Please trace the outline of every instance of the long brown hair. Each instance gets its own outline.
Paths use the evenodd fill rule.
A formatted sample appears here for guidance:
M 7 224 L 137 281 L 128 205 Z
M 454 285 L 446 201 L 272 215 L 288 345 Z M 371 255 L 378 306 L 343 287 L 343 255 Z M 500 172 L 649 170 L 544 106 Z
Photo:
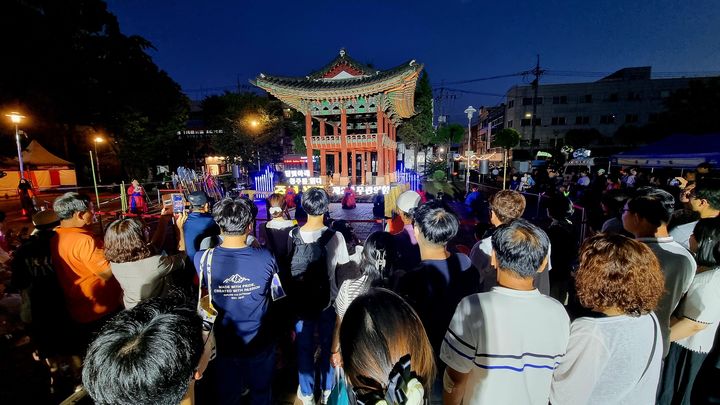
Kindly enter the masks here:
M 104 253 L 107 260 L 114 263 L 121 263 L 132 262 L 144 259 L 153 255 L 153 253 L 145 240 L 143 225 L 138 219 L 127 218 L 114 221 L 107 229 L 104 240 L 105 249 Z
M 340 332 L 341 349 L 345 371 L 355 390 L 360 393 L 383 392 L 387 389 L 389 376 L 394 366 L 404 355 L 411 354 L 411 368 L 423 385 L 425 392 L 425 396 L 429 398 L 430 390 L 434 380 L 436 371 L 432 348 L 419 316 L 408 303 L 395 293 L 381 288 L 374 288 L 355 299 L 348 308 L 342 321 Z

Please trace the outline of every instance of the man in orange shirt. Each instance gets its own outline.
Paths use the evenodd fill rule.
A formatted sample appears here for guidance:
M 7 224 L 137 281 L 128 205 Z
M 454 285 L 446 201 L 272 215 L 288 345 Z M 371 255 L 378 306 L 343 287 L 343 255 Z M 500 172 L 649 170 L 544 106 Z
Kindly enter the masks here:
M 70 192 L 59 197 L 54 201 L 53 208 L 61 222 L 51 242 L 51 248 L 53 264 L 56 270 L 59 282 L 63 290 L 69 313 L 76 326 L 78 349 L 84 351 L 88 344 L 91 335 L 100 328 L 106 319 L 121 309 L 122 290 L 112 274 L 109 263 L 105 258 L 100 242 L 89 228 L 93 219 L 93 207 L 88 198 L 77 193 Z

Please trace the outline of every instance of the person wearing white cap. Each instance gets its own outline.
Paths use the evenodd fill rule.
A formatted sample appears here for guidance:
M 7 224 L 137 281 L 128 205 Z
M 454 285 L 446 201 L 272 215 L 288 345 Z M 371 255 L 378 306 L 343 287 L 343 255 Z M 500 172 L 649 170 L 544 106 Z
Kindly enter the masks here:
M 393 269 L 399 269 L 410 270 L 420 264 L 420 250 L 414 232 L 412 216 L 413 211 L 417 208 L 421 201 L 421 197 L 416 191 L 408 190 L 398 196 L 397 201 L 397 207 L 396 211 L 402 220 L 403 224 L 403 231 L 392 236 L 396 254 L 392 261 Z

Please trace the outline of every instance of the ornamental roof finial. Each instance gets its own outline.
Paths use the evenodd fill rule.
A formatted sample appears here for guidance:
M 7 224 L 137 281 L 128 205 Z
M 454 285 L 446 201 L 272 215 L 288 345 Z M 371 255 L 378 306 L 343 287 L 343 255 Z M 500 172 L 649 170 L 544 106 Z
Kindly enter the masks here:
M 341 48 L 339 52 L 339 55 L 342 57 L 344 57 L 346 53 L 345 49 L 343 48 Z

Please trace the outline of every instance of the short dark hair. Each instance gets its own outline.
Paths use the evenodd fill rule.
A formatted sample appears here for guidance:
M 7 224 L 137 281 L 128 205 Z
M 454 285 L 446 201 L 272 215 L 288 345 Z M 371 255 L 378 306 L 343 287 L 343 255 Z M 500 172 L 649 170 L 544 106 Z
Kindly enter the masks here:
M 230 235 L 244 235 L 253 221 L 252 206 L 254 203 L 246 199 L 240 198 L 235 199 L 227 197 L 213 206 L 212 212 L 213 218 L 220 228 L 223 234 Z
M 698 265 L 713 267 L 717 266 L 720 262 L 720 217 L 700 219 L 695 226 L 692 234 L 697 243 L 696 261 Z
M 459 222 L 457 216 L 451 211 L 446 206 L 442 201 L 435 200 L 431 200 L 415 208 L 413 215 L 413 219 L 414 225 L 418 228 L 424 239 L 433 244 L 438 245 L 446 245 L 450 240 L 456 236 L 459 228 Z
M 329 204 L 329 198 L 325 190 L 316 187 L 312 187 L 305 191 L 304 191 L 301 202 L 302 208 L 308 215 L 317 216 L 324 215 L 327 211 Z
M 72 218 L 75 213 L 88 211 L 90 208 L 90 200 L 88 196 L 74 192 L 68 192 L 56 198 L 53 204 L 53 209 L 61 220 Z
M 142 223 L 138 220 L 133 218 L 127 218 L 114 221 L 109 225 L 106 231 L 104 239 L 104 253 L 107 260 L 114 263 L 120 263 L 133 262 L 144 259 L 151 256 L 152 252 L 146 240 Z
M 695 198 L 700 199 L 705 199 L 713 210 L 720 210 L 720 179 L 705 177 L 700 179 L 699 179 L 694 190 Z
M 609 214 L 616 217 L 620 217 L 622 213 L 622 210 L 630 197 L 624 190 L 616 189 L 612 189 L 604 192 L 601 197 L 601 203 L 606 206 Z
M 124 311 L 109 320 L 89 347 L 82 372 L 83 385 L 96 404 L 148 404 L 177 405 L 187 392 L 192 376 L 198 365 L 203 352 L 202 320 L 180 293 L 172 293 L 166 297 L 150 299 L 140 303 L 132 309 Z
M 538 227 L 523 219 L 518 219 L 499 226 L 492 236 L 492 246 L 495 253 L 499 269 L 511 271 L 521 278 L 532 278 L 539 269 L 543 261 L 547 256 L 550 242 L 546 233 Z
M 652 187 L 640 187 L 634 195 L 627 203 L 628 209 L 655 226 L 659 227 L 664 223 L 668 223 L 674 211 L 675 203 L 674 197 L 666 191 Z

